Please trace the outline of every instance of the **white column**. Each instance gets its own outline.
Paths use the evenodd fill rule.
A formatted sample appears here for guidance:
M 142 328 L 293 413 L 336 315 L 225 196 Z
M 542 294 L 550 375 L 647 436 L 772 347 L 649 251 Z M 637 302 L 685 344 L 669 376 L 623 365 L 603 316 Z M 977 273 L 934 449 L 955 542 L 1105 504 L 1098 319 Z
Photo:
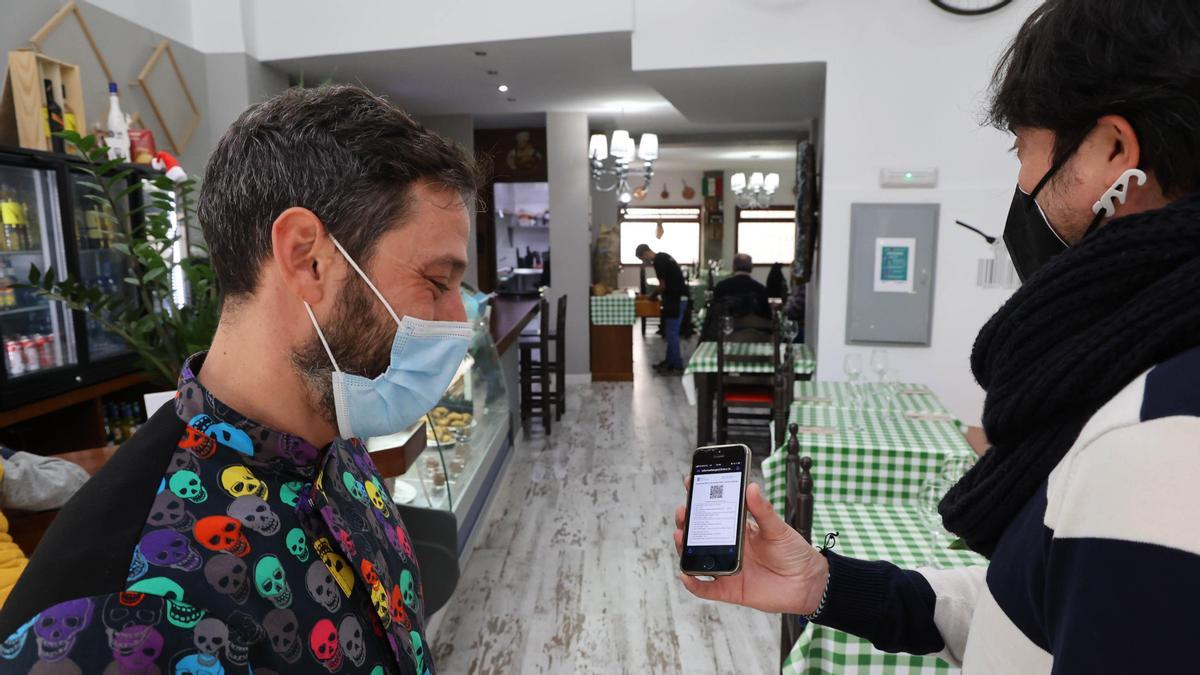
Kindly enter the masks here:
M 549 296 L 552 307 L 560 295 L 568 294 L 568 318 L 566 328 L 566 374 L 571 375 L 590 374 L 589 329 L 589 292 L 591 281 L 591 242 L 589 200 L 590 183 L 587 155 L 589 137 L 586 113 L 550 112 L 547 116 L 547 141 L 550 213 L 550 242 L 552 291 Z

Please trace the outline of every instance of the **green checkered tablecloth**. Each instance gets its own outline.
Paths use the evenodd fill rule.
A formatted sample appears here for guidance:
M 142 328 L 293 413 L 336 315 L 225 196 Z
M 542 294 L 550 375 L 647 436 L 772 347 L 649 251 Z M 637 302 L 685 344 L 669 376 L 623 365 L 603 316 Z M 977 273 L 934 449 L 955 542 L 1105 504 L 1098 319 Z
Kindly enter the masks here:
M 935 565 L 942 568 L 961 567 L 987 564 L 983 558 L 971 552 L 950 550 L 945 536 L 935 541 L 924 525 L 919 508 L 912 504 L 868 504 L 827 502 L 817 499 L 814 510 L 814 539 L 820 539 L 827 532 L 840 532 L 835 550 L 842 555 L 866 560 L 886 560 L 904 568 Z M 831 628 L 810 624 L 794 646 L 782 670 L 783 675 L 808 675 L 816 673 L 954 673 L 958 669 L 935 657 L 886 653 L 876 649 L 867 641 Z
M 774 369 L 768 358 L 773 355 L 772 343 L 744 342 L 736 342 L 725 344 L 726 355 L 735 356 L 760 356 L 768 360 L 749 362 L 726 362 L 726 373 L 771 373 Z M 685 374 L 701 373 L 717 373 L 717 343 L 712 341 L 700 342 L 686 366 Z M 795 349 L 795 372 L 802 375 L 811 374 L 815 371 L 815 358 L 810 348 L 803 344 L 796 344 Z
M 627 293 L 616 293 L 605 296 L 595 296 L 591 297 L 590 309 L 591 313 L 591 324 L 596 325 L 632 325 L 636 322 L 635 301 L 633 296 Z
M 801 425 L 797 437 L 800 444 L 799 455 L 812 457 L 812 472 L 817 503 L 832 501 L 904 503 L 916 498 L 922 483 L 939 473 L 945 460 L 953 456 L 974 457 L 974 452 L 954 422 L 911 418 L 902 412 L 865 411 L 861 413 L 861 427 L 856 422 L 854 412 L 846 408 L 814 407 L 798 403 L 793 405 L 788 419 Z M 782 515 L 786 496 L 786 440 L 762 465 L 766 495 Z
M 798 381 L 795 386 L 795 403 L 816 407 L 853 408 L 855 389 L 862 396 L 864 409 L 883 411 L 897 410 L 941 414 L 949 414 L 945 407 L 926 385 L 907 383 L 900 383 L 889 385 L 874 383 L 853 384 L 842 381 Z

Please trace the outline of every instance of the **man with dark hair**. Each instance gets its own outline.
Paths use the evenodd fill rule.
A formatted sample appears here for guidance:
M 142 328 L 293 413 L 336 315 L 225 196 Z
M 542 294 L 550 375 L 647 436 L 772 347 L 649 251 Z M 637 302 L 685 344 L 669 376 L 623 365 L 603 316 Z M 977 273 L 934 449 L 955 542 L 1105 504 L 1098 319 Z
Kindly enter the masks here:
M 994 74 L 991 122 L 1014 133 L 1021 169 L 1004 236 L 1023 285 L 983 328 L 972 352 L 972 369 L 987 393 L 982 422 L 992 446 L 943 498 L 939 508 L 946 528 L 990 561 L 986 568 L 909 570 L 817 551 L 778 517 L 757 487 L 750 488 L 746 504 L 754 517 L 741 573 L 705 583 L 686 577 L 685 587 L 702 597 L 795 614 L 867 638 L 882 650 L 937 654 L 973 673 L 1185 673 L 1197 668 L 1190 649 L 1200 597 L 1200 489 L 1200 192 L 1200 4 L 1192 0 L 1050 0 L 1032 12 Z M 681 509 L 675 543 L 683 537 Z
M 661 318 L 663 325 L 663 333 L 667 343 L 666 359 L 653 367 L 660 374 L 682 374 L 683 366 L 680 342 L 680 330 L 683 319 L 686 315 L 688 300 L 686 283 L 680 266 L 671 255 L 664 252 L 656 253 L 645 243 L 638 245 L 634 254 L 645 263 L 653 264 L 659 286 L 656 292 L 661 302 Z
M 175 404 L 161 408 L 57 516 L 0 615 L 1 671 L 118 672 L 433 673 L 420 576 L 410 538 L 361 439 L 402 431 L 436 403 L 466 352 L 470 331 L 458 289 L 467 256 L 468 204 L 478 184 L 474 166 L 461 150 L 417 124 L 399 109 L 358 86 L 293 89 L 245 111 L 223 136 L 209 161 L 198 212 L 225 301 L 212 349 L 192 356 L 182 369 Z
M 733 259 L 733 274 L 716 285 L 713 291 L 713 305 L 721 307 L 723 315 L 742 317 L 752 315 L 770 319 L 771 314 L 765 285 L 753 278 L 753 262 L 750 255 L 738 252 Z

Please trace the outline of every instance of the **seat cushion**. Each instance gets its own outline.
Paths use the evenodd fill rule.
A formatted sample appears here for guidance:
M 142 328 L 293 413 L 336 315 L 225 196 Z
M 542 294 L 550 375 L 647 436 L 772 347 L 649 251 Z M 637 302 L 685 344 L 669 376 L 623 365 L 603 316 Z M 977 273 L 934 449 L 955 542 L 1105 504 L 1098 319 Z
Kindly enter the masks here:
M 724 388 L 724 402 L 728 404 L 747 403 L 770 404 L 774 403 L 774 392 L 772 388 L 768 387 L 744 386 L 735 386 Z

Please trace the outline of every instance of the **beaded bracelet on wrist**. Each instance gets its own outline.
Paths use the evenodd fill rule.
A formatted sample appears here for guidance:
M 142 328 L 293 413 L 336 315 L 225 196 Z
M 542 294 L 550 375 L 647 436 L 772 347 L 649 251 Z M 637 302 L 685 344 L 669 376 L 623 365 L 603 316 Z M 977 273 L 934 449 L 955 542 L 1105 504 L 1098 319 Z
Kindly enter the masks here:
M 829 591 L 831 580 L 831 574 L 827 576 L 826 585 L 819 603 L 817 607 L 812 613 L 800 615 L 808 621 L 815 621 L 822 613 L 826 605 L 829 595 Z M 836 543 L 836 539 L 839 535 L 839 532 L 826 533 L 824 544 L 818 551 L 823 555 L 827 551 L 832 549 Z

